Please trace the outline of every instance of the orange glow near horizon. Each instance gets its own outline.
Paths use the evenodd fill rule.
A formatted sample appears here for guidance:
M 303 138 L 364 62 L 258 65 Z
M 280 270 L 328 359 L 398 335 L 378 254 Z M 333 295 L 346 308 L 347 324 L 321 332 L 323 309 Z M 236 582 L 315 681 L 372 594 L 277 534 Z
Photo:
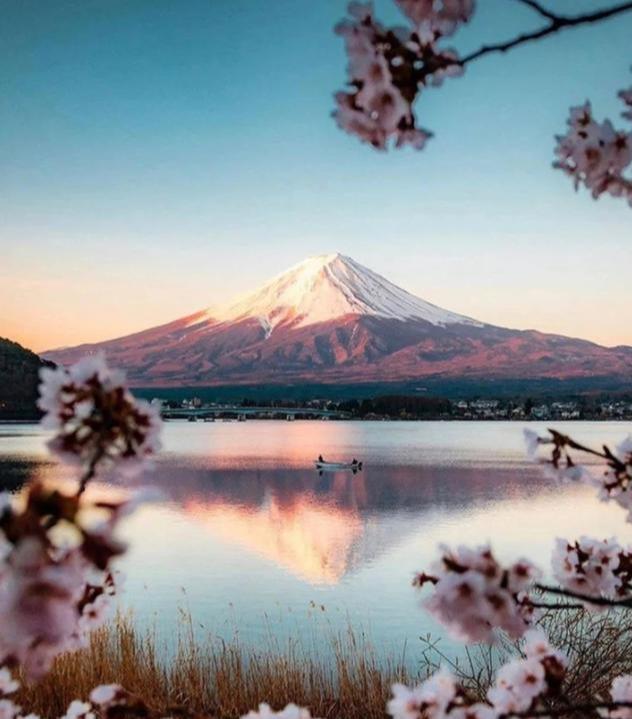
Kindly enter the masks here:
M 162 256 L 158 263 L 140 267 L 133 263 L 118 267 L 108 257 L 86 258 L 70 267 L 35 261 L 19 251 L 0 269 L 0 335 L 37 352 L 116 338 L 169 322 L 216 304 L 222 304 L 256 288 L 295 259 L 296 255 L 291 255 L 258 272 L 257 268 L 219 267 L 209 270 L 207 262 L 185 264 L 175 248 L 171 265 L 167 256 Z M 446 274 L 427 266 L 421 278 L 411 277 L 381 267 L 373 261 L 370 265 L 396 284 L 439 306 L 499 326 L 520 329 L 531 329 L 585 339 L 608 346 L 632 344 L 632 328 L 620 319 L 628 314 L 630 297 L 626 283 L 613 284 L 600 275 L 593 283 L 577 282 L 575 291 L 556 282 L 543 283 L 527 276 L 517 276 L 500 267 L 493 283 L 472 277 L 469 269 L 453 272 L 449 284 L 441 278 Z

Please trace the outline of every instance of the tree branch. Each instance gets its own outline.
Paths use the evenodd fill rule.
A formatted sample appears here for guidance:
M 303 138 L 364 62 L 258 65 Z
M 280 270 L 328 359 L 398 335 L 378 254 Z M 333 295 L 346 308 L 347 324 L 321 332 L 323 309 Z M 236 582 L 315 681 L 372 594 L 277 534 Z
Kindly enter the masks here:
M 612 7 L 574 17 L 556 15 L 543 8 L 539 3 L 532 0 L 518 0 L 551 20 L 548 24 L 536 31 L 519 35 L 513 39 L 502 43 L 497 43 L 483 46 L 476 51 L 460 59 L 459 64 L 464 65 L 491 53 L 504 53 L 516 47 L 542 38 L 555 33 L 567 27 L 571 27 L 598 22 L 604 20 L 632 9 L 632 2 L 625 2 Z
M 98 465 L 105 456 L 105 452 L 102 444 L 101 444 L 91 459 L 84 473 L 80 479 L 78 490 L 76 496 L 79 498 L 85 491 L 90 480 L 95 477 Z
M 547 593 L 579 600 L 588 603 L 598 606 L 619 607 L 632 608 L 632 597 L 626 597 L 619 599 L 612 599 L 605 597 L 588 595 L 559 587 L 550 586 L 541 584 L 535 584 L 536 588 L 541 591 Z
M 526 5 L 535 11 L 539 14 L 545 17 L 550 20 L 554 20 L 557 16 L 552 12 L 543 7 L 540 3 L 535 0 L 518 0 L 516 1 Z
M 558 603 L 551 603 L 543 602 L 529 601 L 529 605 L 534 608 L 552 610 L 567 610 L 571 609 L 576 610 L 584 609 L 584 605 L 581 603 L 562 602 Z

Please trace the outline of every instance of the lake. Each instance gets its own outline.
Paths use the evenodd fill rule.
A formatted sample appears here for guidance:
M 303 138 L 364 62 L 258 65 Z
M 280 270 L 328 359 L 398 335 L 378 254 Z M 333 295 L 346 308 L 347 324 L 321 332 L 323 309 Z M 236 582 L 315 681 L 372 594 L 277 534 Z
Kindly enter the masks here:
M 173 421 L 164 426 L 164 449 L 153 472 L 135 484 L 153 485 L 164 491 L 165 501 L 143 507 L 122 529 L 131 549 L 119 566 L 128 575 L 122 600 L 140 622 L 153 622 L 163 637 L 172 637 L 182 609 L 190 612 L 198 628 L 227 638 L 237 635 L 243 642 L 256 644 L 293 636 L 318 644 L 325 629 L 343 629 L 350 623 L 367 631 L 377 646 L 398 651 L 406 641 L 414 646 L 420 634 L 444 634 L 419 607 L 420 595 L 410 586 L 414 571 L 428 567 L 435 557 L 438 543 L 492 543 L 501 558 L 532 557 L 546 569 L 554 537 L 618 536 L 625 541 L 629 531 L 621 509 L 600 503 L 588 487 L 554 484 L 524 458 L 521 422 L 379 422 L 267 421 L 192 423 Z M 37 425 L 0 425 L 0 476 L 4 489 L 16 490 L 31 477 L 68 479 L 73 474 L 47 457 L 44 445 L 46 436 Z M 574 422 L 554 425 L 588 444 L 617 443 L 630 431 L 630 424 Z M 355 475 L 343 472 L 318 476 L 312 461 L 320 452 L 328 459 L 363 459 L 365 469 Z

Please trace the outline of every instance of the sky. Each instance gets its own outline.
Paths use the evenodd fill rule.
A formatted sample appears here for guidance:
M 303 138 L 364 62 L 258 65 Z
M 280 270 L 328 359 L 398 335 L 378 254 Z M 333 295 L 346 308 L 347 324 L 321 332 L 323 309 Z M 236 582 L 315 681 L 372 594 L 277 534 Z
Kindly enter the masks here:
M 551 167 L 555 134 L 563 131 L 569 107 L 591 98 L 597 115 L 623 124 L 615 92 L 632 84 L 632 13 L 472 63 L 464 76 L 424 93 L 416 108 L 421 125 L 436 133 L 426 149 L 379 153 L 337 129 L 331 117 L 332 93 L 345 85 L 343 42 L 331 30 L 346 10 L 343 0 L 141 0 L 0 0 L 3 18 L 0 28 L 0 333 L 38 351 L 119 336 L 166 322 L 244 293 L 307 256 L 340 251 L 428 301 L 493 324 L 547 331 L 590 339 L 607 345 L 632 344 L 631 300 L 632 210 L 623 201 L 605 197 L 596 202 Z M 538 16 L 515 0 L 479 0 L 475 18 L 453 41 L 462 53 L 542 24 Z M 609 4 L 586 0 L 549 0 L 549 7 L 574 13 Z M 377 14 L 387 22 L 402 22 L 391 0 L 375 0 Z

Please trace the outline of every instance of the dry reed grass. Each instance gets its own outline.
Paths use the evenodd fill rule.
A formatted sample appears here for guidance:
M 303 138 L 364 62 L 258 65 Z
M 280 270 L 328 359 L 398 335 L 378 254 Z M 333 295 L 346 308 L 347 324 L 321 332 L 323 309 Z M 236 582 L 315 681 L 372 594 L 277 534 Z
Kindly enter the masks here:
M 366 638 L 350 629 L 343 635 L 331 636 L 332 661 L 313 655 L 301 648 L 298 642 L 290 641 L 283 647 L 259 650 L 243 646 L 237 641 L 205 640 L 196 639 L 190 621 L 182 630 L 175 655 L 167 661 L 153 631 L 138 631 L 130 617 L 120 615 L 110 624 L 94 633 L 89 648 L 59 657 L 49 675 L 41 683 L 22 689 L 18 701 L 24 708 L 45 718 L 62 716 L 71 700 L 78 698 L 86 699 L 94 686 L 104 683 L 118 683 L 144 699 L 151 708 L 165 714 L 176 713 L 177 708 L 221 718 L 237 718 L 264 701 L 277 709 L 291 702 L 310 707 L 314 716 L 356 719 L 383 719 L 391 684 L 395 681 L 414 681 L 403 660 L 378 657 Z
M 413 675 L 404 657 L 389 659 L 377 654 L 365 636 L 349 628 L 344 634 L 331 637 L 330 655 L 324 657 L 302 648 L 298 641 L 290 641 L 283 647 L 271 640 L 267 649 L 253 649 L 238 642 L 195 638 L 190 616 L 181 628 L 177 650 L 168 660 L 153 631 L 140 631 L 129 616 L 120 615 L 111 623 L 93 634 L 89 648 L 59 657 L 51 673 L 39 684 L 22 689 L 18 701 L 27 711 L 36 712 L 44 719 L 62 716 L 71 699 L 88 697 L 91 689 L 100 683 L 119 683 L 142 698 L 153 709 L 165 715 L 178 713 L 178 709 L 225 719 L 237 718 L 264 701 L 279 709 L 291 701 L 310 708 L 313 716 L 346 719 L 384 719 L 391 684 L 396 681 L 412 682 L 434 671 L 439 663 L 450 666 L 471 693 L 483 699 L 499 663 L 520 651 L 518 645 L 507 643 L 494 647 L 474 647 L 456 664 L 428 639 L 425 652 L 420 646 L 419 670 Z M 567 680 L 568 697 L 580 703 L 606 692 L 614 675 L 632 672 L 632 625 L 626 613 L 591 614 L 583 611 L 550 614 L 543 623 L 553 643 L 568 653 L 570 664 Z

